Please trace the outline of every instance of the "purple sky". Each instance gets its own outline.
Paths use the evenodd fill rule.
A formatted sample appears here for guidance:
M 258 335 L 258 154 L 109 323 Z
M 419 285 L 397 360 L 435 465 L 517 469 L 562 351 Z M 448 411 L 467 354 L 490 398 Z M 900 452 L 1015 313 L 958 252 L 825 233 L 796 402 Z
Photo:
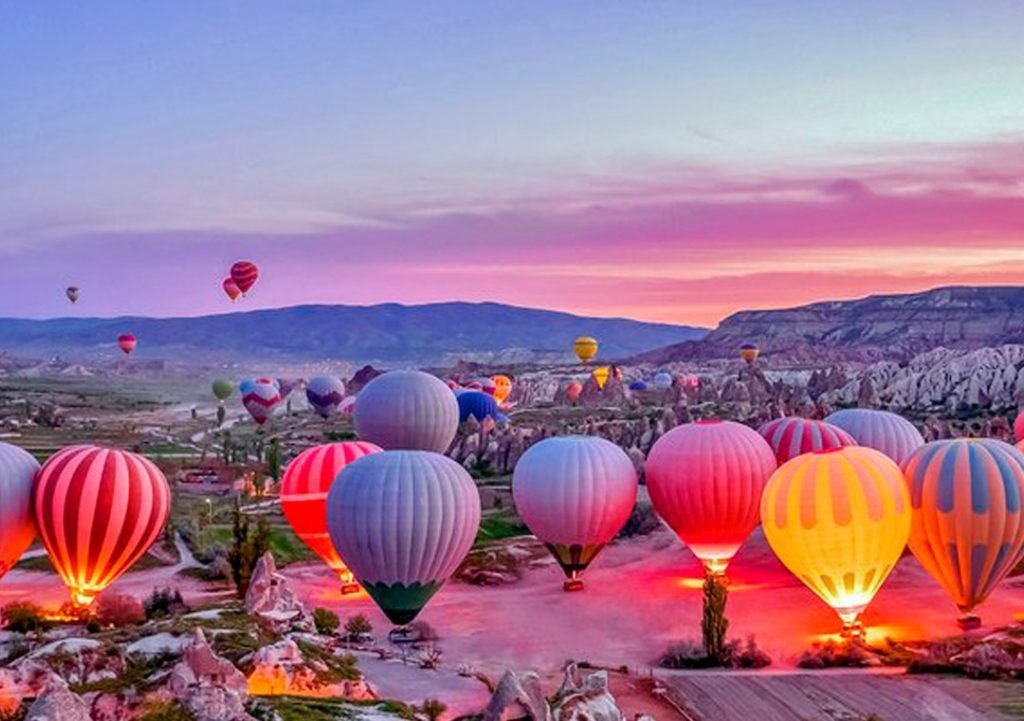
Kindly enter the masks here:
M 958 283 L 1017 283 L 1024 270 L 1024 77 L 1024 5 L 1014 2 L 778 3 L 432 3 L 429 10 L 410 3 L 205 3 L 7 4 L 0 12 L 0 315 L 123 314 L 185 315 L 309 302 L 350 303 L 492 300 L 585 313 L 713 325 L 734 310 Z M 259 262 L 264 274 L 249 298 L 231 307 L 219 287 L 230 263 L 241 256 Z M 83 287 L 82 301 L 72 309 L 61 294 L 68 283 Z

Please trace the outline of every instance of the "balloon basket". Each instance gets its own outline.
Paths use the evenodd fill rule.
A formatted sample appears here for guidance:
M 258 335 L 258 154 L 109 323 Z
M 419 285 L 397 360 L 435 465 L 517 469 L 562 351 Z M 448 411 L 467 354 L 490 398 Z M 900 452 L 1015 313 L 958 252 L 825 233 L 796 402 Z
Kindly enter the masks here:
M 965 632 L 975 630 L 981 627 L 981 619 L 979 616 L 972 614 L 965 614 L 958 618 L 957 623 L 961 630 Z
M 843 639 L 849 641 L 861 641 L 865 639 L 865 633 L 863 625 L 859 620 L 844 624 L 844 625 L 840 635 Z
M 563 592 L 579 592 L 584 590 L 584 583 L 582 579 L 576 578 L 571 578 L 563 582 Z
M 357 582 L 353 582 L 342 583 L 341 587 L 340 592 L 343 596 L 355 594 L 359 592 L 361 587 Z
M 400 626 L 392 629 L 388 635 L 389 642 L 396 645 L 411 644 L 420 640 L 421 634 L 419 630 L 410 626 Z

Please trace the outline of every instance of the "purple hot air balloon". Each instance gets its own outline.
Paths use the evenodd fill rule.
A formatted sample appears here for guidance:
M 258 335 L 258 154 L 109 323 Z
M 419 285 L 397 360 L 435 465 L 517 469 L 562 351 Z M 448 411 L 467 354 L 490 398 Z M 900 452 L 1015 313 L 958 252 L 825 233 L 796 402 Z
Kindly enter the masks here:
M 315 376 L 309 380 L 306 389 L 306 395 L 309 402 L 318 415 L 327 419 L 338 407 L 344 398 L 345 389 L 342 381 L 334 376 Z

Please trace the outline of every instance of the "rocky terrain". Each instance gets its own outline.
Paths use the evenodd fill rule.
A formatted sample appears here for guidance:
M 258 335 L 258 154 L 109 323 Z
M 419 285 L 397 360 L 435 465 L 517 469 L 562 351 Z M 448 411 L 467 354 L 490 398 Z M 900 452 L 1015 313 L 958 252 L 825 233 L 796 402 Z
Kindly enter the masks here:
M 938 347 L 966 350 L 1024 342 L 1024 287 L 946 287 L 914 294 L 872 296 L 859 300 L 822 302 L 789 309 L 738 312 L 730 316 L 704 338 L 641 354 L 636 361 L 661 364 L 677 361 L 695 361 L 734 356 L 742 343 L 756 343 L 776 366 L 783 364 L 811 367 L 837 361 L 852 361 L 905 360 Z

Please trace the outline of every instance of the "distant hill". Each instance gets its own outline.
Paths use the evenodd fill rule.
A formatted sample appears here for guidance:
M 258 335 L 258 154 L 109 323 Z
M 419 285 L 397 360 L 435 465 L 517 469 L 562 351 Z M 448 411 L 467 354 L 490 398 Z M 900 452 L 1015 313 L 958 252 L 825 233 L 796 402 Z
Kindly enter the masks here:
M 0 319 L 0 353 L 40 358 L 56 354 L 69 359 L 117 358 L 116 335 L 129 331 L 140 340 L 134 356 L 197 363 L 252 361 L 304 362 L 322 360 L 425 364 L 449 360 L 454 356 L 484 359 L 513 351 L 517 360 L 528 360 L 532 354 L 549 359 L 554 353 L 568 361 L 575 336 L 591 335 L 600 339 L 600 358 L 614 359 L 705 335 L 706 329 L 621 319 L 579 317 L 572 314 L 489 303 L 450 302 L 412 306 L 389 304 L 369 306 L 312 305 L 186 318 L 121 317 L 117 318 Z
M 641 354 L 635 360 L 654 363 L 732 357 L 743 343 L 752 342 L 760 347 L 763 355 L 785 362 L 848 360 L 906 359 L 939 346 L 954 349 L 973 349 L 1010 343 L 1024 343 L 1024 287 L 957 287 L 940 288 L 913 294 L 872 296 L 858 300 L 821 302 L 788 309 L 738 312 L 723 320 L 719 327 L 698 341 L 684 342 Z

